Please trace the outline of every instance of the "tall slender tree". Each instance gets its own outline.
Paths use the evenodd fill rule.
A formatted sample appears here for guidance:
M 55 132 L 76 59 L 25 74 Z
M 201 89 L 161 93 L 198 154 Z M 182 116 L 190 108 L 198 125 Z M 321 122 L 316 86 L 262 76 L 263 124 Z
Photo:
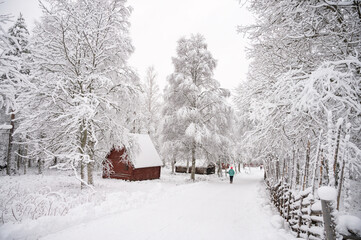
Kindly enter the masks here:
M 168 147 L 167 152 L 176 151 L 176 156 L 182 155 L 190 157 L 191 163 L 191 179 L 195 181 L 195 167 L 197 158 L 205 158 L 211 161 L 218 157 L 218 154 L 223 153 L 222 149 L 223 143 L 228 141 L 227 131 L 223 131 L 225 127 L 230 126 L 225 123 L 230 120 L 229 118 L 231 110 L 227 104 L 225 98 L 229 96 L 229 91 L 221 88 L 219 82 L 213 78 L 213 71 L 216 66 L 216 61 L 212 56 L 208 49 L 203 36 L 199 34 L 192 36 L 188 39 L 184 37 L 178 41 L 177 52 L 177 56 L 172 59 L 174 67 L 174 73 L 168 77 L 168 84 L 165 90 L 165 106 L 163 110 L 164 117 L 163 136 L 165 142 Z
M 155 70 L 154 66 L 149 66 L 146 71 L 146 75 L 144 83 L 145 101 L 146 110 L 145 108 L 146 115 L 146 125 L 148 129 L 148 133 L 152 135 L 153 135 L 157 132 L 157 128 L 159 124 L 159 119 L 160 117 L 159 112 L 161 108 L 160 101 L 161 96 L 159 88 L 159 86 L 157 83 L 157 74 Z
M 147 68 L 143 86 L 145 98 L 144 96 L 144 104 L 145 124 L 148 133 L 151 137 L 159 153 L 160 151 L 160 135 L 161 127 L 160 129 L 161 123 L 161 104 L 162 98 L 157 80 L 157 74 L 153 65 Z

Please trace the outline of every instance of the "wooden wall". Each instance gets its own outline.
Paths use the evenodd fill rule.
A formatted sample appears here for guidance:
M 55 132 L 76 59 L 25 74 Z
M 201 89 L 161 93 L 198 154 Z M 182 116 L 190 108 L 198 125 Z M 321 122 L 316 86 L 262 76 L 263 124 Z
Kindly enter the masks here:
M 132 181 L 149 180 L 154 179 L 160 179 L 160 174 L 161 168 L 160 166 L 154 167 L 141 168 L 135 169 L 132 163 L 128 161 L 128 158 L 126 154 L 124 156 L 124 149 L 120 150 L 121 151 L 112 150 L 110 154 L 106 158 L 111 162 L 113 166 L 110 175 L 106 175 L 106 171 L 103 171 L 103 178 L 109 177 L 111 178 L 127 180 Z

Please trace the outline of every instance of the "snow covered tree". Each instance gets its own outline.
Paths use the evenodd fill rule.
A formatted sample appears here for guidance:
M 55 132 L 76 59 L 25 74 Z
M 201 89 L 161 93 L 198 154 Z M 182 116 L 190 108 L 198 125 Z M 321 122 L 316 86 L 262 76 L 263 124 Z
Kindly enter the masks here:
M 10 21 L 10 19 L 9 15 L 0 15 L 0 73 L 1 79 L 0 86 L 0 109 L 4 108 L 9 109 L 13 104 L 10 97 L 7 97 L 11 94 L 8 92 L 14 92 L 9 90 L 8 88 L 9 82 L 5 80 L 6 75 L 8 75 L 12 72 L 15 72 L 14 65 L 13 63 L 15 59 L 7 55 L 7 52 L 11 51 L 12 47 L 8 39 L 8 35 L 6 31 L 4 30 L 3 25 L 8 22 Z
M 9 72 L 14 70 L 14 66 L 10 58 L 4 53 L 11 48 L 7 37 L 7 33 L 4 29 L 4 24 L 10 21 L 10 15 L 0 14 L 0 131 L 1 136 L 0 141 L 0 149 L 1 153 L 0 155 L 1 167 L 4 167 L 6 163 L 7 148 L 8 140 L 7 140 L 9 128 L 10 127 L 7 123 L 7 116 L 4 110 L 8 108 L 9 101 L 7 96 L 9 95 L 9 82 L 4 80 L 6 79 L 1 76 L 3 76 L 10 73 Z
M 146 75 L 144 83 L 145 102 L 146 112 L 146 125 L 148 129 L 148 133 L 152 135 L 154 135 L 157 131 L 159 124 L 160 115 L 159 112 L 161 108 L 160 101 L 161 96 L 159 88 L 159 86 L 156 81 L 157 75 L 156 70 L 155 72 L 154 66 L 150 66 L 152 67 L 148 67 L 146 71 Z
M 168 77 L 168 84 L 165 90 L 165 105 L 163 111 L 164 118 L 163 133 L 163 140 L 166 146 L 164 155 L 170 157 L 174 163 L 174 157 L 181 156 L 185 158 L 189 157 L 187 161 L 191 160 L 191 179 L 195 181 L 195 167 L 197 158 L 205 158 L 209 161 L 215 161 L 223 154 L 227 154 L 227 144 L 230 145 L 230 140 L 228 135 L 229 131 L 224 131 L 229 125 L 232 109 L 226 104 L 226 99 L 229 95 L 229 91 L 221 88 L 218 81 L 213 78 L 213 71 L 216 66 L 216 61 L 212 56 L 208 49 L 203 36 L 199 34 L 192 36 L 188 39 L 184 37 L 178 41 L 177 52 L 177 56 L 172 59 L 174 67 L 174 73 Z
M 251 10 L 258 16 L 257 23 L 252 26 L 242 27 L 240 31 L 248 33 L 253 42 L 253 46 L 248 54 L 253 58 L 250 68 L 248 82 L 238 87 L 236 100 L 241 113 L 252 123 L 252 129 L 244 133 L 241 141 L 255 149 L 253 159 L 263 159 L 270 170 L 275 161 L 288 161 L 291 169 L 304 168 L 293 175 L 302 174 L 303 182 L 307 185 L 311 176 L 307 163 L 309 156 L 311 167 L 317 166 L 316 161 L 323 159 L 327 164 L 328 174 L 316 177 L 321 178 L 325 177 L 328 184 L 337 186 L 340 159 L 339 146 L 344 146 L 343 141 L 347 125 L 351 124 L 350 132 L 352 144 L 348 146 L 352 154 L 352 165 L 355 173 L 360 171 L 360 156 L 361 141 L 359 137 L 360 113 L 360 77 L 360 24 L 359 3 L 352 1 L 316 1 L 250 1 Z M 308 140 L 311 144 L 309 150 Z
M 13 135 L 15 127 L 15 114 L 19 109 L 16 108 L 16 101 L 21 84 L 29 73 L 29 69 L 25 65 L 26 58 L 29 53 L 28 44 L 29 33 L 23 17 L 21 13 L 17 20 L 13 26 L 9 28 L 7 38 L 9 48 L 5 49 L 3 53 L 11 64 L 13 66 L 1 75 L 1 84 L 2 88 L 1 93 L 5 109 L 5 114 L 9 116 L 9 126 L 10 124 L 7 148 L 8 148 L 6 156 L 7 166 L 6 171 L 9 176 L 11 173 L 11 169 L 13 166 L 15 146 L 13 139 Z M 18 157 L 17 156 L 19 162 L 19 155 Z
M 60 169 L 73 169 L 76 176 L 81 182 L 82 187 L 86 184 L 93 185 L 93 169 L 95 163 L 101 163 L 112 147 L 129 147 L 129 142 L 127 124 L 127 113 L 136 108 L 135 104 L 139 91 L 139 84 L 138 79 L 127 65 L 127 61 L 133 49 L 129 35 L 129 24 L 128 19 L 132 8 L 125 6 L 124 0 L 98 0 L 94 1 L 78 0 L 50 0 L 40 6 L 44 12 L 41 21 L 34 29 L 34 35 L 31 41 L 31 48 L 33 56 L 33 62 L 31 72 L 31 82 L 20 96 L 22 101 L 22 123 L 16 131 L 17 134 L 28 136 L 28 142 L 32 144 L 31 156 L 38 157 L 48 165 L 55 157 L 58 163 L 56 167 Z M 77 172 L 80 167 L 80 178 Z
M 161 114 L 161 94 L 159 89 L 159 85 L 157 83 L 157 74 L 153 65 L 147 68 L 143 86 L 144 94 L 144 106 L 145 124 L 148 133 L 151 137 L 159 153 L 160 148 Z
M 139 98 L 136 104 L 140 106 L 134 110 L 133 108 L 131 113 L 129 113 L 129 120 L 128 118 L 129 127 L 133 133 L 147 133 L 151 135 L 152 139 L 158 142 L 158 135 L 160 116 L 160 96 L 159 87 L 156 81 L 157 74 L 153 66 L 147 68 L 146 73 L 145 79 L 141 82 L 142 93 Z

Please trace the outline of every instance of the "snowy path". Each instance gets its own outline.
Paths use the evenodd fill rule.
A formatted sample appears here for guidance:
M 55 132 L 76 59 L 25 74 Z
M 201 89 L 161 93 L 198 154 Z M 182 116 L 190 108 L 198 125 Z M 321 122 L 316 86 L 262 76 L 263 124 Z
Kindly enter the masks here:
M 159 240 L 164 239 L 247 239 L 278 240 L 295 239 L 282 229 L 276 229 L 271 222 L 276 222 L 266 196 L 265 190 L 262 180 L 262 172 L 258 171 L 256 173 L 236 175 L 232 185 L 225 181 L 211 181 L 194 183 L 176 187 L 177 191 L 170 196 L 161 198 L 156 202 L 150 203 L 135 209 L 108 216 L 66 229 L 42 238 L 44 240 L 97 239 L 155 239 Z

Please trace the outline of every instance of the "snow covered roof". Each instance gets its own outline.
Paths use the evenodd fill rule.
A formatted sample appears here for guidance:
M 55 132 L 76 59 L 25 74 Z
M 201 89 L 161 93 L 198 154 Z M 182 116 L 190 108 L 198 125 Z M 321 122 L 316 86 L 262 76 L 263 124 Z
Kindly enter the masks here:
M 135 157 L 131 160 L 134 166 L 134 168 L 142 168 L 149 167 L 162 166 L 163 164 L 151 139 L 149 135 L 147 134 L 131 134 L 132 138 L 135 140 L 139 147 L 138 151 L 136 151 Z

